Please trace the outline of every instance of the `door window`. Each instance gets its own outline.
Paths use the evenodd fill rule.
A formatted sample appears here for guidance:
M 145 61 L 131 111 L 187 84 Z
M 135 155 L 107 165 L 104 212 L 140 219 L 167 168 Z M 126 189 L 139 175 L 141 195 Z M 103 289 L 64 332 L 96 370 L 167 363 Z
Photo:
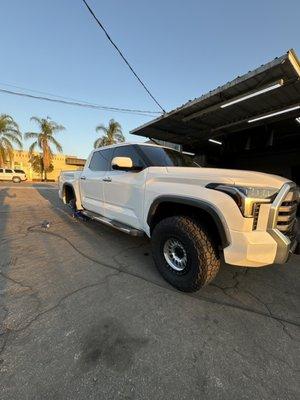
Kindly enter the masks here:
M 131 158 L 133 165 L 134 169 L 137 171 L 143 170 L 146 166 L 145 162 L 132 145 L 127 145 L 129 146 L 122 146 L 115 148 L 114 152 L 113 157 L 127 157 Z
M 3 173 L 3 169 L 1 167 L 0 169 L 0 173 Z
M 5 173 L 12 173 L 14 172 L 10 169 L 5 169 Z
M 111 159 L 112 153 L 114 149 L 113 148 L 109 148 L 109 149 L 100 150 L 93 153 L 89 166 L 89 169 L 93 171 L 107 171 L 111 162 Z
M 141 145 L 139 147 L 143 153 L 149 160 L 152 166 L 167 166 L 190 167 L 200 167 L 196 162 L 194 162 L 192 157 L 186 154 L 181 153 L 178 151 L 171 149 L 157 146 Z

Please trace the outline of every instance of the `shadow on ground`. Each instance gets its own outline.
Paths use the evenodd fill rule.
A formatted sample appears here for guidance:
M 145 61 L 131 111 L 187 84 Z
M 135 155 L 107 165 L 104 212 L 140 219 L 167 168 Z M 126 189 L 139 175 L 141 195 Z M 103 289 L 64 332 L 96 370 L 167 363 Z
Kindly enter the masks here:
M 231 399 L 275 398 L 297 399 L 300 393 L 299 383 L 296 377 L 299 370 L 299 263 L 294 256 L 287 265 L 255 269 L 234 268 L 224 264 L 213 284 L 195 294 L 183 294 L 170 287 L 157 272 L 151 257 L 151 250 L 147 239 L 131 237 L 95 222 L 84 222 L 73 219 L 70 210 L 59 202 L 55 185 L 35 185 L 33 189 L 11 189 L 3 194 L 6 200 L 0 206 L 0 211 L 7 211 L 7 219 L 0 221 L 0 254 L 16 261 L 6 271 L 8 278 L 0 277 L 4 290 L 0 297 L 5 310 L 2 316 L 2 348 L 0 365 L 3 399 L 35 398 L 106 399 Z M 44 219 L 50 222 L 50 229 L 40 227 Z

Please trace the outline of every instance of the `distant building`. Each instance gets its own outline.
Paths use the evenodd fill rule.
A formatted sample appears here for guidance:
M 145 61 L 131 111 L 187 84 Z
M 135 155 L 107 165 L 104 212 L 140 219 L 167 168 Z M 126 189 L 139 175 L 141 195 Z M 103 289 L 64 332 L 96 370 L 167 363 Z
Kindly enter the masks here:
M 77 156 L 72 156 L 61 154 L 55 154 L 52 160 L 52 163 L 54 168 L 52 172 L 47 172 L 47 179 L 57 181 L 59 175 L 61 171 L 68 170 L 82 170 L 86 160 L 75 157 Z M 40 174 L 33 171 L 30 161 L 30 156 L 28 151 L 14 150 L 14 157 L 12 162 L 7 161 L 3 167 L 7 167 L 24 170 L 29 180 L 40 180 Z

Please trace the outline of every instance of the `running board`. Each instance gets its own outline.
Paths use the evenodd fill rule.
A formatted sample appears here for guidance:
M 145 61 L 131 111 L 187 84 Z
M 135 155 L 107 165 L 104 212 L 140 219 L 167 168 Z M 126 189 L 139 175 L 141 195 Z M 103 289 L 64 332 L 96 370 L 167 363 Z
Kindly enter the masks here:
M 90 211 L 84 210 L 82 210 L 81 213 L 91 219 L 94 220 L 98 221 L 104 224 L 112 227 L 127 234 L 134 236 L 144 236 L 144 232 L 140 230 L 131 227 L 127 225 L 121 223 L 117 221 L 112 220 L 103 216 Z

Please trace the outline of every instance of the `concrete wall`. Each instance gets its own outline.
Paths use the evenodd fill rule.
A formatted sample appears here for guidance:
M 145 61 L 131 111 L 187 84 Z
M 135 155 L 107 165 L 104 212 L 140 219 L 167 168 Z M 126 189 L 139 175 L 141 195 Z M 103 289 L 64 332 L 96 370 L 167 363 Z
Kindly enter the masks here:
M 37 180 L 41 179 L 40 174 L 34 172 L 30 164 L 30 156 L 28 151 L 20 151 L 16 150 L 14 153 L 14 159 L 11 164 L 6 166 L 8 167 L 22 169 L 24 170 L 29 180 Z M 57 181 L 59 175 L 61 171 L 68 170 L 79 170 L 83 168 L 75 165 L 68 165 L 65 160 L 70 157 L 63 154 L 58 154 L 54 156 L 52 161 L 54 168 L 53 172 L 47 173 L 47 177 L 49 180 L 53 180 Z

